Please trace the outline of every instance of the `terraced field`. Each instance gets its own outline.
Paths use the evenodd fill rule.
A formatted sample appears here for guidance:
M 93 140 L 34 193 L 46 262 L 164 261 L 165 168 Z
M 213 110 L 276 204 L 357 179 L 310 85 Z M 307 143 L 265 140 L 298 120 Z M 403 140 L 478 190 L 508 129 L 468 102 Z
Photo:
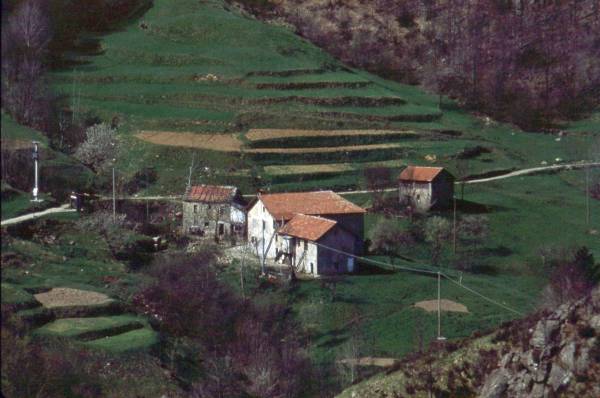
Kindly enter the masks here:
M 93 348 L 104 349 L 116 353 L 120 353 L 135 350 L 149 349 L 158 342 L 158 334 L 151 329 L 146 319 L 138 316 L 126 314 L 118 303 L 104 294 L 92 291 L 67 288 L 56 288 L 33 295 L 18 285 L 2 282 L 2 289 L 3 303 L 16 306 L 19 310 L 18 315 L 27 321 L 40 326 L 33 331 L 33 335 L 40 338 L 49 338 L 56 337 L 70 339 L 80 344 Z
M 483 146 L 492 150 L 470 161 L 469 174 L 479 174 L 502 169 L 537 165 L 541 161 L 569 158 L 567 138 L 560 143 L 473 116 L 459 110 L 452 101 L 348 67 L 284 27 L 262 23 L 231 9 L 223 0 L 191 1 L 157 0 L 146 14 L 118 31 L 101 38 L 101 55 L 76 57 L 78 67 L 52 73 L 53 87 L 65 96 L 66 104 L 77 116 L 89 111 L 105 120 L 118 120 L 125 150 L 118 160 L 120 173 L 127 179 L 144 167 L 153 167 L 159 174 L 157 182 L 148 191 L 164 194 L 179 194 L 185 185 L 192 158 L 201 160 L 202 165 L 220 175 L 214 182 L 233 183 L 245 190 L 255 190 L 253 179 L 258 177 L 273 190 L 298 190 L 331 185 L 333 178 L 338 188 L 356 188 L 364 169 L 374 162 L 388 162 L 397 170 L 407 163 L 429 163 L 426 159 L 435 159 L 435 163 L 454 168 L 458 154 L 470 147 Z M 302 171 L 319 164 L 353 164 L 338 170 L 328 168 L 310 178 Z M 285 180 L 278 180 L 276 169 L 287 170 Z M 194 181 L 206 180 L 206 176 L 194 173 Z M 286 168 L 292 165 L 300 167 L 295 175 Z M 234 162 L 235 177 L 228 165 Z

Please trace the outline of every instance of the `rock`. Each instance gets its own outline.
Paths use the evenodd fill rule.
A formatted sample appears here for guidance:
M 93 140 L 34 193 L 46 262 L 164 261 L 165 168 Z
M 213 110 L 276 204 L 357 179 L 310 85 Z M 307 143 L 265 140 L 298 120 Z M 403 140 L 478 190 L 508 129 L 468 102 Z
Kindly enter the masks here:
M 512 353 L 508 353 L 501 359 L 500 364 L 500 368 L 507 368 L 508 366 L 511 362 L 513 358 L 514 354 Z
M 554 364 L 551 369 L 548 379 L 548 383 L 555 392 L 558 391 L 561 386 L 567 385 L 573 376 L 572 372 L 568 370 L 557 364 Z
M 590 357 L 589 353 L 590 349 L 588 345 L 581 347 L 578 355 L 576 356 L 574 366 L 575 367 L 570 369 L 577 375 L 585 374 L 589 368 L 590 364 Z
M 494 371 L 487 377 L 486 382 L 482 388 L 479 397 L 484 398 L 499 398 L 503 396 L 508 386 L 509 377 L 508 373 L 505 369 L 501 368 Z
M 535 383 L 530 393 L 529 397 L 532 398 L 540 398 L 544 397 L 546 388 L 544 384 L 540 383 Z
M 590 321 L 590 326 L 595 329 L 596 332 L 600 333 L 600 314 L 593 316 Z
M 551 336 L 558 328 L 559 324 L 559 320 L 540 320 L 537 324 L 530 341 L 530 345 L 537 348 L 542 348 L 548 343 Z
M 575 369 L 575 359 L 576 345 L 574 341 L 570 341 L 561 351 L 559 357 L 561 364 L 567 369 Z

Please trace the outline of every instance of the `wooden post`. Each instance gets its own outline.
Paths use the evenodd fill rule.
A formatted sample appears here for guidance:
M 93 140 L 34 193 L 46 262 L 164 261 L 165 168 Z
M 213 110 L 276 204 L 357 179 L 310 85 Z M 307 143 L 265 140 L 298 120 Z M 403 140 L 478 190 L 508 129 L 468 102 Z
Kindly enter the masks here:
M 116 201 L 115 182 L 115 169 L 113 166 L 112 171 L 112 179 L 113 203 L 113 222 L 116 222 Z
M 437 304 L 438 328 L 437 339 L 440 340 L 441 336 L 441 274 L 438 270 L 437 276 L 438 290 L 437 288 L 438 293 Z
M 589 170 L 590 166 L 589 165 L 585 167 L 586 192 L 586 223 L 589 227 L 590 223 L 590 200 L 589 173 L 590 175 Z
M 456 219 L 457 213 L 457 208 L 456 199 L 457 198 L 453 197 L 453 252 L 456 257 L 457 241 L 457 217 Z

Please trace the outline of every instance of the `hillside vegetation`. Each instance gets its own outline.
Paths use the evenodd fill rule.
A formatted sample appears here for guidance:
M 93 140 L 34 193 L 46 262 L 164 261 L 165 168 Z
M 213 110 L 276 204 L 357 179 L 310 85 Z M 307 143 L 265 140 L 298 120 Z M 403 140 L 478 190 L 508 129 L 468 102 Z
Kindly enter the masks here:
M 75 59 L 80 65 L 72 69 L 57 71 L 51 74 L 52 88 L 65 96 L 66 105 L 77 115 L 91 113 L 118 124 L 124 150 L 118 161 L 119 177 L 127 179 L 144 167 L 155 168 L 159 178 L 150 191 L 165 193 L 181 193 L 194 157 L 195 180 L 234 183 L 251 192 L 258 187 L 269 187 L 274 190 L 300 190 L 326 186 L 336 189 L 353 188 L 362 185 L 362 170 L 380 162 L 397 169 L 406 163 L 427 163 L 425 157 L 438 164 L 454 167 L 456 157 L 466 148 L 482 145 L 492 151 L 473 159 L 470 173 L 475 174 L 570 158 L 568 147 L 582 147 L 579 137 L 567 136 L 559 143 L 548 137 L 525 133 L 488 120 L 476 118 L 456 109 L 452 101 L 425 93 L 417 88 L 392 82 L 346 66 L 284 27 L 258 22 L 217 0 L 203 1 L 155 1 L 153 7 L 118 31 L 99 38 L 102 52 L 93 56 L 80 54 Z M 272 138 L 256 140 L 245 136 L 250 129 L 288 129 L 321 130 L 320 134 L 298 134 L 293 140 Z M 289 173 L 289 165 L 338 165 L 313 175 L 309 182 L 303 172 Z M 391 130 L 394 134 L 355 134 L 361 130 Z M 345 137 L 338 130 L 354 130 Z M 335 138 L 327 133 L 336 129 Z

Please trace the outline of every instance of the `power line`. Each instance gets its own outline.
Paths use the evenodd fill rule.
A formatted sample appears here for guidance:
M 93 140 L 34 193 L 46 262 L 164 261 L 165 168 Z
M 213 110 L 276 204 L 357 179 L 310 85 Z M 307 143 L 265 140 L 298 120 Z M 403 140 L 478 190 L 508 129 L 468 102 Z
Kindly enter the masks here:
M 341 250 L 330 247 L 317 242 L 312 242 L 316 245 L 335 252 L 367 262 L 379 265 L 388 266 L 392 265 L 393 268 L 400 270 L 416 273 L 422 273 L 432 275 L 440 275 L 456 285 L 470 292 L 491 303 L 518 315 L 523 316 L 523 313 L 497 301 L 463 284 L 458 282 L 446 274 L 441 272 L 415 268 L 398 265 L 389 264 L 349 253 Z
M 393 268 L 416 273 L 424 273 L 433 275 L 437 275 L 437 271 L 433 271 L 424 269 L 415 268 L 398 265 L 390 264 L 371 259 L 356 255 L 337 249 L 327 246 L 317 242 L 311 242 L 316 245 L 335 252 L 367 262 L 370 262 L 374 264 L 385 266 L 392 266 Z
M 446 275 L 442 273 L 441 275 L 448 280 L 458 286 L 474 294 L 491 303 L 501 307 L 509 311 L 522 316 L 525 314 L 505 305 L 482 294 L 482 293 L 478 292 L 473 289 L 458 282 Z

